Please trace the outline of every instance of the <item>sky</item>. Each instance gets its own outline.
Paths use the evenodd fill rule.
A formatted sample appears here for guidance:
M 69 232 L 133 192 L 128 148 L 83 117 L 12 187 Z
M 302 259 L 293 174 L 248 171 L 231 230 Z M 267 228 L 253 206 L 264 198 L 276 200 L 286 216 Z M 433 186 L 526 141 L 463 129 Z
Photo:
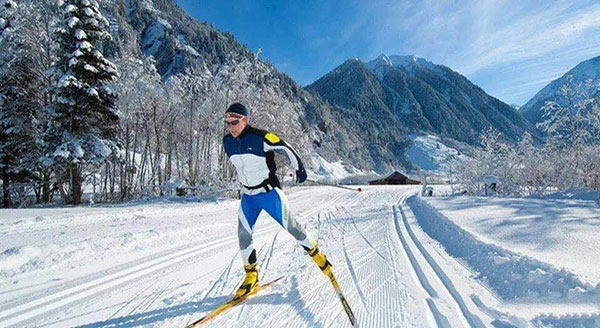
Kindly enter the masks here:
M 416 55 L 437 64 L 445 65 L 465 76 L 490 94 L 509 104 L 523 105 L 548 83 L 561 76 L 580 62 L 600 55 L 600 1 L 498 0 L 430 0 L 396 1 L 370 0 L 361 1 L 345 0 L 275 0 L 173 0 L 194 18 L 211 24 L 220 30 L 232 33 L 240 43 L 247 45 L 253 51 L 261 50 L 260 56 L 304 86 L 313 82 L 350 58 L 368 61 L 382 55 Z

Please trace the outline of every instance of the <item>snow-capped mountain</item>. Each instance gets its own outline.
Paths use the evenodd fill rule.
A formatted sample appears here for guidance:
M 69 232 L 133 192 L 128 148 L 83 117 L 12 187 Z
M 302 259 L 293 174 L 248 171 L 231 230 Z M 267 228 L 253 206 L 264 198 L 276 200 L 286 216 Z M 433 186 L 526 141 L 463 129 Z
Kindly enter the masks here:
M 477 144 L 479 133 L 491 126 L 502 132 L 509 140 L 516 141 L 527 131 L 535 135 L 536 131 L 521 115 L 510 106 L 487 94 L 463 76 L 445 66 L 432 63 L 424 59 L 413 56 L 382 55 L 366 63 L 356 59 L 350 59 L 306 88 L 317 93 L 330 103 L 340 107 L 360 112 L 365 120 L 376 120 L 384 127 L 401 127 L 405 131 L 418 131 L 436 134 L 472 144 Z
M 591 97 L 598 97 L 600 90 L 600 56 L 598 56 L 580 63 L 559 78 L 549 83 L 524 105 L 520 109 L 523 115 L 532 123 L 540 123 L 544 114 L 542 109 L 546 103 L 551 101 L 563 105 L 565 105 L 570 102 L 574 104 Z M 565 85 L 573 90 L 573 99 L 569 99 L 562 90 Z

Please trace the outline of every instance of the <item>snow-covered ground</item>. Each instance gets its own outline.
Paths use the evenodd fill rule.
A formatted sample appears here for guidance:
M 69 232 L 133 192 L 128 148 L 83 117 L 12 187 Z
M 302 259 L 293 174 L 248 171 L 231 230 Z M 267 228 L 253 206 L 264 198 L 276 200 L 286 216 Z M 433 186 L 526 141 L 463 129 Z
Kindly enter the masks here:
M 600 266 L 598 260 L 600 252 L 600 207 L 597 200 L 590 200 L 590 193 L 581 193 L 579 199 L 572 199 L 572 194 L 545 199 L 517 198 L 475 197 L 460 196 L 427 198 L 416 200 L 412 208 L 424 230 L 446 248 L 446 252 L 463 262 L 476 273 L 475 278 L 490 287 L 505 304 L 503 308 L 510 312 L 520 313 L 523 318 L 553 327 L 600 327 Z
M 339 281 L 362 327 L 525 327 L 529 326 L 576 327 L 600 327 L 598 272 L 593 260 L 597 252 L 598 207 L 596 202 L 569 200 L 494 199 L 463 197 L 419 198 L 416 186 L 363 186 L 361 192 L 329 187 L 298 187 L 286 189 L 293 212 L 329 257 Z M 195 201 L 172 198 L 108 207 L 91 207 L 7 210 L 0 211 L 0 327 L 113 327 L 120 326 L 183 327 L 228 299 L 240 283 L 243 273 L 235 232 L 238 201 L 224 198 Z M 328 281 L 294 240 L 265 214 L 254 229 L 262 283 L 283 276 L 273 287 L 211 321 L 206 327 L 349 327 L 349 322 Z

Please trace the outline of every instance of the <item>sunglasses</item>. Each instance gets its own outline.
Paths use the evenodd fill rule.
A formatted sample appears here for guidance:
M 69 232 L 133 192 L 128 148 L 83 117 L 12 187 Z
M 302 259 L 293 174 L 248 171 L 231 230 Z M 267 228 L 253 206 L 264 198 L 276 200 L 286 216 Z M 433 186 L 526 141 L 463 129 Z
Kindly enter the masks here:
M 225 121 L 226 125 L 229 126 L 235 126 L 239 124 L 240 122 L 240 121 L 238 118 L 237 120 L 229 121 Z

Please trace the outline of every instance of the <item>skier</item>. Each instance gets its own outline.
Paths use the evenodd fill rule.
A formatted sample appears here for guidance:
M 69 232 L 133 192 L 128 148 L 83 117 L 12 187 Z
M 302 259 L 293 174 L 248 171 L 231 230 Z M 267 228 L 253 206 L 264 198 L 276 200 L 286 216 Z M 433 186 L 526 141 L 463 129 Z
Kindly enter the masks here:
M 327 277 L 333 278 L 332 266 L 323 253 L 319 251 L 315 241 L 309 237 L 305 231 L 291 215 L 286 196 L 282 191 L 276 173 L 276 166 L 274 160 L 274 151 L 285 153 L 296 171 L 296 181 L 300 183 L 306 181 L 307 175 L 303 165 L 295 150 L 275 134 L 254 128 L 249 125 L 248 111 L 246 107 L 239 103 L 234 103 L 228 107 L 225 113 L 225 122 L 229 132 L 223 139 L 224 148 L 229 158 L 236 169 L 238 177 L 243 186 L 243 192 L 238 217 L 238 238 L 246 276 L 236 293 L 236 297 L 241 297 L 251 292 L 259 286 L 256 252 L 252 238 L 253 228 L 262 209 L 269 214 L 299 242 Z

